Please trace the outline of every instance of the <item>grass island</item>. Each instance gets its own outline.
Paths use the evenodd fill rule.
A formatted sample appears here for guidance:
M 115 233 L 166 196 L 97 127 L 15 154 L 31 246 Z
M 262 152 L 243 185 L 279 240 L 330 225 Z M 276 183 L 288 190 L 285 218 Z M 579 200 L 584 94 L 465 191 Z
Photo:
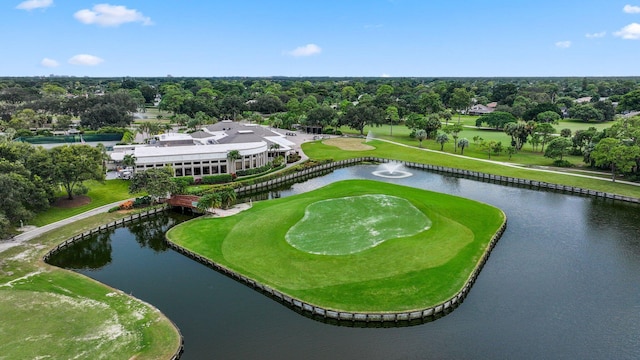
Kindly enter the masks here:
M 310 192 L 285 198 L 254 203 L 251 209 L 229 217 L 196 219 L 176 226 L 167 233 L 167 240 L 257 282 L 303 302 L 329 310 L 359 313 L 393 313 L 422 310 L 438 305 L 457 295 L 467 284 L 489 250 L 490 243 L 506 223 L 506 217 L 500 209 L 464 198 L 371 180 L 347 180 L 328 185 Z

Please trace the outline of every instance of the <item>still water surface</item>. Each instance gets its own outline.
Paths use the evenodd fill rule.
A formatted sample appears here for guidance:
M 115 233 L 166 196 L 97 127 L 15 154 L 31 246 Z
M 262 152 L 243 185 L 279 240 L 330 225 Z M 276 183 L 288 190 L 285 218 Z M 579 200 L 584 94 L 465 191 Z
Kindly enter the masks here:
M 167 248 L 163 243 L 163 232 L 179 218 L 163 215 L 144 223 L 121 228 L 72 248 L 59 256 L 59 264 L 118 288 L 156 306 L 177 324 L 185 338 L 185 359 L 640 359 L 640 206 L 494 184 L 430 173 L 412 169 L 413 176 L 403 179 L 375 179 L 457 195 L 485 202 L 501 208 L 508 215 L 508 227 L 464 302 L 455 311 L 433 322 L 404 328 L 355 328 L 330 325 L 304 317 L 245 286 Z M 344 179 L 372 177 L 375 166 L 355 166 L 295 185 L 272 196 L 289 196 Z

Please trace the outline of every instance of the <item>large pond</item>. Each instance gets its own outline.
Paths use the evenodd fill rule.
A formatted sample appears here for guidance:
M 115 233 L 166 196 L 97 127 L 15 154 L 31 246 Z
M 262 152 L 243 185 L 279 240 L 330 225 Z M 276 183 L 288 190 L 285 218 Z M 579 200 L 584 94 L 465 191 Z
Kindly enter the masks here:
M 185 359 L 470 359 L 640 359 L 640 206 L 475 181 L 411 169 L 413 176 L 402 179 L 387 179 L 371 176 L 376 167 L 363 165 L 338 170 L 328 175 L 295 185 L 271 196 L 288 196 L 313 189 L 335 181 L 354 178 L 372 178 L 467 197 L 500 207 L 508 215 L 508 227 L 466 299 L 456 310 L 438 320 L 415 326 L 396 328 L 358 328 L 326 324 L 303 316 L 251 289 L 167 248 L 162 241 L 162 232 L 179 218 L 162 215 L 143 224 L 131 225 L 73 247 L 59 257 L 61 264 L 140 298 L 156 306 L 177 324 L 185 338 Z

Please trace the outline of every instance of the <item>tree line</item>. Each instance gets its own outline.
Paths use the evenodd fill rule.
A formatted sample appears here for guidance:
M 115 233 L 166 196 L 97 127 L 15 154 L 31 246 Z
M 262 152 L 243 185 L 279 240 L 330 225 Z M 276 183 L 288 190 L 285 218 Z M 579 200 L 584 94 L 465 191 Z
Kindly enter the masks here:
M 615 120 L 617 115 L 640 110 L 640 78 L 295 78 L 1 78 L 0 83 L 0 131 L 4 140 L 0 146 L 0 181 L 3 189 L 8 189 L 0 208 L 0 227 L 6 229 L 7 224 L 28 219 L 37 210 L 45 209 L 54 199 L 55 189 L 62 185 L 69 197 L 83 192 L 83 179 L 101 179 L 105 152 L 99 149 L 64 147 L 48 150 L 8 141 L 18 136 L 32 135 L 34 128 L 68 129 L 72 121 L 78 121 L 82 131 L 131 127 L 134 113 L 156 104 L 169 113 L 171 122 L 197 130 L 199 126 L 222 119 L 266 121 L 272 126 L 290 130 L 295 124 L 328 133 L 344 125 L 361 133 L 366 126 L 391 125 L 405 124 L 418 141 L 433 139 L 443 147 L 450 139 L 454 140 L 454 151 L 464 152 L 471 142 L 459 136 L 463 128 L 455 120 L 476 104 L 487 105 L 494 103 L 496 112 L 479 117 L 477 125 L 491 127 L 505 132 L 512 139 L 508 145 L 474 139 L 489 155 L 505 151 L 512 155 L 528 143 L 548 156 L 561 161 L 566 154 L 583 155 L 586 164 L 612 170 L 613 176 L 623 174 L 628 180 L 637 176 L 640 166 L 639 143 L 640 121 L 634 117 Z M 558 137 L 553 126 L 564 116 L 588 123 L 612 121 L 610 129 L 598 132 L 594 128 L 571 133 L 562 128 Z M 164 131 L 159 122 L 140 123 L 139 129 L 150 134 Z M 131 133 L 125 133 L 126 142 L 133 141 Z

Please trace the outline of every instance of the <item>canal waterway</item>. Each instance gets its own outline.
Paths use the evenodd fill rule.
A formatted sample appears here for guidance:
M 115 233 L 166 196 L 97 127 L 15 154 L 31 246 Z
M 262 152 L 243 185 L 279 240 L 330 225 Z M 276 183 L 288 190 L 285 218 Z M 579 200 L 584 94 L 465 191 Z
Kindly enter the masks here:
M 328 324 L 305 317 L 251 289 L 167 248 L 163 241 L 163 233 L 170 225 L 183 220 L 178 215 L 164 215 L 114 230 L 73 246 L 51 261 L 80 272 L 155 305 L 178 325 L 185 339 L 184 359 L 539 359 L 640 359 L 640 208 L 636 205 L 508 186 L 408 169 L 414 175 L 400 180 L 374 177 L 375 165 L 361 165 L 337 170 L 327 175 L 294 185 L 289 189 L 271 193 L 270 197 L 291 196 L 343 179 L 368 178 L 452 194 L 488 203 L 503 209 L 508 216 L 508 227 L 464 302 L 450 314 L 431 322 L 410 327 L 360 328 Z

